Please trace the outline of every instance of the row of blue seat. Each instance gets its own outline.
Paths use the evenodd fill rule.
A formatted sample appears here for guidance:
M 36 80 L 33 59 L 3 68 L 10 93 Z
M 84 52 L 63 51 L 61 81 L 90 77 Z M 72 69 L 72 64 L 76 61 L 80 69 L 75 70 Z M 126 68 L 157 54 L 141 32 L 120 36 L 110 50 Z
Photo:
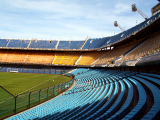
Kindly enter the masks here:
M 95 92 L 94 94 L 92 94 L 92 97 L 91 97 L 92 99 L 87 99 L 91 101 L 93 101 L 93 99 L 97 98 L 98 97 L 98 94 L 96 95 L 97 92 Z M 84 108 L 84 106 L 82 106 L 77 109 L 76 110 L 74 109 L 74 114 L 77 113 L 80 111 Z M 65 116 L 65 118 L 63 118 L 64 117 L 64 115 L 63 116 L 58 116 L 56 119 L 62 118 L 61 119 L 66 119 L 67 117 L 70 117 L 70 116 Z M 71 114 L 73 112 L 73 110 L 70 111 Z M 88 106 L 88 104 L 85 105 L 85 107 Z M 101 93 L 101 91 L 99 91 L 99 89 L 96 90 L 99 91 Z M 86 101 L 88 103 L 89 101 Z M 69 113 L 66 113 L 69 114 Z M 102 89 L 101 89 L 102 90 Z
M 132 76 L 132 77 L 141 82 L 145 84 L 151 91 L 153 95 L 154 99 L 154 103 L 152 107 L 148 113 L 141 119 L 143 120 L 154 119 L 156 116 L 160 111 L 160 106 L 159 108 L 160 104 L 160 101 L 159 103 L 160 99 L 160 92 L 159 88 L 156 87 L 156 86 L 149 82 L 141 78 L 136 76 Z
M 137 74 L 138 77 L 144 78 L 157 84 L 160 85 L 160 80 L 157 78 L 155 78 L 141 74 Z M 158 77 L 160 76 L 160 75 L 153 75 L 151 76 Z M 149 75 L 149 74 L 148 73 L 148 75 Z
M 160 75 L 148 73 L 140 73 L 140 74 L 153 77 L 156 78 L 160 78 Z
M 128 79 L 135 84 L 138 90 L 139 95 L 139 99 L 137 105 L 132 109 L 133 110 L 129 112 L 122 120 L 134 119 L 138 119 L 138 118 L 144 109 L 145 105 L 147 104 L 147 100 L 146 102 L 147 98 L 146 93 L 144 89 L 141 84 L 137 81 L 129 77 Z
M 59 41 L 61 42 L 50 40 L 51 41 L 47 40 L 23 40 L 19 39 L 21 40 L 15 39 L 16 40 L 10 39 L 11 40 L 7 39 L 0 39 L 0 47 L 15 48 L 31 48 L 46 49 L 56 49 L 56 47 L 57 45 L 57 49 L 80 49 L 80 48 L 84 42 L 85 41 L 71 41 L 73 42 L 67 41 Z
M 85 41 L 60 41 L 58 45 L 57 49 L 80 49 L 80 48 L 84 42 Z
M 40 40 L 36 40 L 38 41 L 31 40 L 31 42 L 29 46 L 29 48 L 34 48 L 47 49 L 55 49 L 56 45 L 57 45 L 57 41 L 52 41 Z
M 65 116 L 65 118 L 62 119 L 65 119 L 68 118 L 74 114 L 79 112 L 78 111 L 81 111 L 84 108 L 84 106 L 82 106 L 80 108 L 78 108 L 78 110 L 76 110 L 76 111 L 74 110 L 74 112 L 70 111 L 71 114 L 70 115 L 68 115 L 68 112 L 66 114 L 62 116 L 60 116 L 61 120 L 62 118 L 61 117 Z M 95 77 L 91 77 L 92 80 L 94 78 L 94 79 L 97 79 Z M 107 87 L 108 85 L 106 86 L 106 88 L 109 88 Z M 68 116 L 65 116 L 65 115 L 68 115 Z M 104 84 L 104 83 L 103 83 Z
M 81 68 L 71 72 L 75 75 L 76 83 L 74 87 L 62 95 L 55 98 L 41 105 L 29 110 L 7 119 L 10 120 L 30 119 L 41 120 L 57 120 L 59 119 L 64 120 L 68 119 L 71 120 L 75 119 L 80 120 L 80 119 L 93 120 L 93 119 L 100 120 L 107 120 L 105 119 L 113 120 L 140 119 L 138 118 L 143 117 L 142 119 L 155 119 L 158 114 L 159 114 L 160 110 L 160 91 L 158 87 L 153 84 L 154 83 L 158 85 L 159 81 L 158 76 L 153 74 L 137 73 L 128 71 L 108 70 L 91 69 Z M 154 99 L 154 103 L 151 109 L 143 116 L 141 114 L 144 110 L 147 104 L 147 96 L 146 92 L 147 92 L 143 86 L 144 83 L 152 93 Z M 135 106 L 132 109 L 134 98 L 133 94 L 136 87 L 138 94 L 138 100 Z M 80 72 L 82 74 L 76 74 Z M 124 102 L 122 105 L 122 100 Z M 135 87 L 133 87 L 133 83 Z M 126 96 L 126 98 L 123 97 Z
M 82 111 L 76 115 L 75 115 L 69 119 L 74 119 L 78 117 L 78 119 L 84 119 L 89 116 L 93 114 L 92 113 L 96 112 L 99 108 L 99 107 L 103 105 L 105 101 L 109 98 L 113 90 L 113 84 L 111 83 L 110 85 L 110 89 L 106 95 L 107 89 L 105 89 L 101 95 L 101 96 L 98 97 L 100 98 L 97 98 L 96 102 L 91 103 L 90 106 L 89 106 Z M 115 88 L 116 88 L 115 91 L 117 92 L 118 91 L 117 88 L 117 82 Z M 109 81 L 111 82 L 112 82 L 113 81 Z
M 119 111 L 118 111 L 109 118 L 108 120 L 119 120 L 123 118 L 129 111 L 133 101 L 133 87 L 131 83 L 126 79 L 123 79 L 123 80 L 126 84 L 128 88 L 128 94 L 125 102 L 122 107 L 121 107 Z
M 87 99 L 91 102 L 93 102 L 93 100 L 97 100 L 96 99 L 99 95 L 100 94 L 103 92 L 104 86 L 103 87 L 102 87 L 102 83 L 104 85 L 104 81 L 103 83 L 102 80 L 98 80 L 95 82 L 93 83 L 97 85 L 94 87 L 94 90 L 90 89 L 90 91 L 94 91 L 94 95 L 93 92 L 90 97 Z M 33 110 L 29 112 L 24 112 L 25 115 L 31 114 L 35 113 L 33 112 L 37 110 Z M 60 108 L 62 109 L 62 110 L 58 109 L 60 110 L 58 112 L 61 112 L 65 110 L 60 107 L 58 105 L 57 109 Z M 79 94 L 82 92 L 78 92 L 77 94 L 71 94 L 71 96 L 75 96 L 78 95 L 79 97 L 78 93 Z M 83 105 L 88 103 L 86 99 L 86 102 L 83 102 L 82 107 Z M 66 97 L 68 95 L 64 96 L 60 96 L 62 97 Z M 64 108 L 67 109 L 67 106 Z M 82 96 L 85 94 L 81 94 Z M 30 118 L 32 119 L 35 117 Z M 81 83 L 80 80 L 79 83 Z M 80 85 L 79 85 L 79 86 L 83 87 Z M 99 94 L 97 94 L 98 91 Z M 101 86 L 101 87 L 97 87 L 100 86 Z M 83 81 L 82 83 L 84 83 Z M 74 92 L 76 92 L 75 90 Z M 70 105 L 69 103 L 68 105 Z M 64 106 L 63 104 L 62 106 Z M 94 76 L 93 77 L 94 79 Z M 78 81 L 77 82 L 78 84 Z M 72 102 L 73 104 L 73 101 Z M 57 112 L 56 113 L 58 114 Z
M 98 38 L 92 39 L 88 39 L 83 48 L 84 49 L 94 49 L 102 47 L 109 39 L 110 41 L 110 37 L 106 37 L 104 38 Z
M 107 119 L 112 115 L 113 115 L 120 105 L 125 92 L 125 87 L 123 81 L 119 81 L 119 82 L 121 86 L 121 88 L 120 86 L 121 90 L 120 94 L 114 104 L 109 108 L 109 106 L 110 104 L 111 106 L 110 101 L 114 101 L 111 99 L 114 99 L 116 94 L 118 94 L 118 90 L 115 91 L 113 96 L 111 96 L 111 97 L 108 101 L 107 103 L 106 101 L 106 105 L 104 105 L 101 109 L 96 112 L 91 116 L 88 118 L 86 119 L 88 120 L 92 119 L 92 120 L 96 118 L 98 119 L 96 120 L 101 119 Z M 96 114 L 98 113 L 101 114 L 101 112 L 105 114 L 101 115 Z M 99 116 L 98 118 L 96 117 Z

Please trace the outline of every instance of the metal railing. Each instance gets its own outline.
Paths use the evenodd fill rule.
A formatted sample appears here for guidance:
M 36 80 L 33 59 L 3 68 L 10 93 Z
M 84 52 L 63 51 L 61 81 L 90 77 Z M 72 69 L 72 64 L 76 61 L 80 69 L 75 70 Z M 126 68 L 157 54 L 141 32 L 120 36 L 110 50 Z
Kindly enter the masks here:
M 0 85 L 0 119 L 7 117 L 20 112 L 30 108 L 46 101 L 57 96 L 65 91 L 73 84 L 74 80 L 73 79 L 69 81 L 55 86 L 42 89 L 35 91 L 30 92 L 16 95 L 15 96 L 10 93 L 2 87 Z

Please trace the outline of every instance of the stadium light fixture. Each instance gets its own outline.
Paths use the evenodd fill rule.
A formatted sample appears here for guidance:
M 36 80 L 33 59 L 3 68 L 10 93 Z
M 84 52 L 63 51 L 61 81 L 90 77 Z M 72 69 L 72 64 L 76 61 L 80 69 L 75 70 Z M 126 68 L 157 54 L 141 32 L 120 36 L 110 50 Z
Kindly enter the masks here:
M 122 31 L 126 31 L 116 22 L 118 21 L 115 21 L 114 24 L 115 27 L 119 27 Z
M 132 7 L 132 12 L 136 12 L 137 11 L 145 20 L 149 19 L 147 17 L 140 9 L 136 7 L 136 4 L 134 4 L 130 7 Z

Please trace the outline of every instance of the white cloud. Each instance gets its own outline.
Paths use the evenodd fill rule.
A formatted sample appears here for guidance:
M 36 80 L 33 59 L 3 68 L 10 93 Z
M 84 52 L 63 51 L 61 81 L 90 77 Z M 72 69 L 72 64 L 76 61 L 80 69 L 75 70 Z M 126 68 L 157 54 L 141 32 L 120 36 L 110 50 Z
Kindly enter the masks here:
M 34 38 L 43 39 L 58 39 L 60 38 L 64 40 L 69 40 L 71 36 L 75 40 L 84 40 L 88 36 L 94 38 L 98 38 L 104 36 L 110 36 L 114 34 L 114 32 L 117 33 L 121 32 L 120 29 L 113 26 L 113 23 L 116 19 L 120 25 L 128 29 L 135 25 L 136 21 L 141 22 L 144 20 L 138 13 L 132 13 L 131 8 L 132 0 L 116 0 L 112 1 L 100 0 L 69 0 L 28 0 L 6 0 L 4 1 L 0 1 L 0 24 L 1 28 L 0 29 L 1 37 L 11 37 L 22 38 L 30 38 L 34 35 Z M 152 7 L 148 4 L 144 4 L 143 10 L 148 14 L 148 9 Z M 141 1 L 145 2 L 145 0 L 135 0 L 134 2 L 139 5 L 143 6 Z M 145 8 L 148 8 L 146 12 Z
M 121 4 L 117 4 L 116 3 L 114 12 L 117 14 L 123 14 L 125 12 L 130 12 L 131 10 L 131 5 L 125 4 L 119 3 Z

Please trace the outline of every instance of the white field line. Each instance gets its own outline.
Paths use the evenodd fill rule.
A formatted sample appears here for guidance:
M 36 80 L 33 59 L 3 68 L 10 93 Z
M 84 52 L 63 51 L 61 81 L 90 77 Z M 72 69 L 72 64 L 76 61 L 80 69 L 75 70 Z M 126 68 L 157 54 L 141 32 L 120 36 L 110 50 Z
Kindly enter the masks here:
M 9 98 L 8 99 L 1 102 L 0 103 L 1 104 L 14 97 L 11 97 Z
M 32 87 L 32 88 L 26 90 L 18 94 L 21 94 L 34 88 L 42 84 L 51 80 L 54 78 L 56 78 L 58 76 L 54 77 L 41 83 L 37 85 Z M 53 80 L 53 81 L 54 81 L 55 80 Z
M 50 80 L 52 80 L 54 78 L 59 77 L 57 76 L 54 77 L 41 83 L 31 88 L 20 93 L 18 94 L 21 94 L 34 88 Z M 0 103 L 1 104 L 12 98 L 13 97 L 9 98 L 8 99 L 1 102 Z M 55 80 L 53 80 L 53 81 L 54 81 Z

